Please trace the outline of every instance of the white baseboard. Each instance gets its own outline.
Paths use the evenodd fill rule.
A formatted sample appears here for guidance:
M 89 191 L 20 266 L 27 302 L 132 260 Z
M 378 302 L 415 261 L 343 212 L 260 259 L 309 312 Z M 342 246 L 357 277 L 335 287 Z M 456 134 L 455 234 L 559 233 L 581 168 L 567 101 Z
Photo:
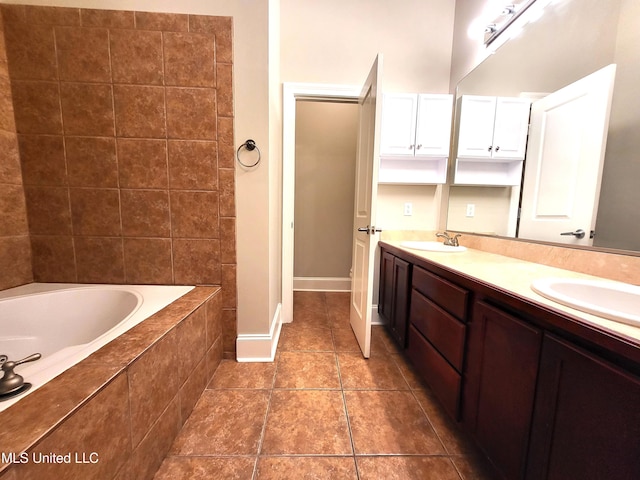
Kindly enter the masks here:
M 348 277 L 294 277 L 293 282 L 293 287 L 294 291 L 333 291 L 346 292 L 351 290 L 351 279 Z
M 374 325 L 384 325 L 387 323 L 379 316 L 378 311 L 378 306 L 376 305 L 372 305 L 371 320 L 371 324 Z
M 281 304 L 278 304 L 271 325 L 269 334 L 239 334 L 236 340 L 236 358 L 238 362 L 274 362 L 276 350 L 282 325 Z

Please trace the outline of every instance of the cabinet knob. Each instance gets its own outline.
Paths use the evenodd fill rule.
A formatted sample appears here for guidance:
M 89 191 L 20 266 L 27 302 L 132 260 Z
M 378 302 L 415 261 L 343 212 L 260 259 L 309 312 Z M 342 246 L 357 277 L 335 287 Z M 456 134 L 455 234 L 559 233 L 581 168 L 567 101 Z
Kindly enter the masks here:
M 415 145 L 413 145 L 413 144 L 408 147 L 410 149 L 414 149 Z
M 489 146 L 488 148 L 488 152 L 491 152 L 492 150 L 492 146 Z
M 416 148 L 419 149 L 421 149 L 422 145 L 423 144 L 418 144 Z
M 498 145 L 495 149 L 496 152 L 500 150 L 500 148 Z

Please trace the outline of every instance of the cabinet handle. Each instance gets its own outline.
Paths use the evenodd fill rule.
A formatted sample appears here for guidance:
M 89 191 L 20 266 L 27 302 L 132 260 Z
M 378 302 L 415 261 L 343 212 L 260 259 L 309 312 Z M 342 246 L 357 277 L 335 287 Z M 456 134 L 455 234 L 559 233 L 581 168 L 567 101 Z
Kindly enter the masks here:
M 420 149 L 422 148 L 422 144 L 418 144 L 420 145 L 416 145 L 418 146 L 415 148 Z
M 496 152 L 500 150 L 500 148 L 498 145 L 495 149 Z
M 492 150 L 492 146 L 489 146 L 488 148 L 488 152 L 491 152 Z
M 413 145 L 413 144 L 408 147 L 410 149 L 414 149 L 415 145 Z

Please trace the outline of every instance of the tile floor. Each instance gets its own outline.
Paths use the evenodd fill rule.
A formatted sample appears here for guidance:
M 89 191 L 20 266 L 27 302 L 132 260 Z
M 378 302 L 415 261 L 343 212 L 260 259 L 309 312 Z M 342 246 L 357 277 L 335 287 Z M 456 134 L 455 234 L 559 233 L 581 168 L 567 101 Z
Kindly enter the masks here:
M 253 480 L 288 479 L 463 480 L 492 478 L 482 458 L 448 418 L 396 348 L 383 327 L 373 326 L 371 359 L 366 360 L 361 356 L 357 342 L 349 326 L 349 295 L 344 293 L 296 292 L 294 296 L 294 322 L 283 326 L 275 363 L 240 363 L 230 360 L 223 360 L 156 475 L 155 480 L 242 479 Z

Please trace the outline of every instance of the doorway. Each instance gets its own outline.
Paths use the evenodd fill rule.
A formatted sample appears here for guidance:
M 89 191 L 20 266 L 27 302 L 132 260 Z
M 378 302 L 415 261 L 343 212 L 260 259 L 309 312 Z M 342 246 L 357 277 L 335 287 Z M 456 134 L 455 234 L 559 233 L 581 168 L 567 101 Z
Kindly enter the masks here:
M 306 211 L 298 209 L 298 217 L 296 217 L 296 139 L 297 135 L 296 128 L 299 108 L 302 104 L 300 116 L 312 118 L 320 112 L 334 109 L 339 110 L 353 106 L 357 111 L 357 101 L 361 87 L 312 84 L 284 84 L 283 95 L 283 173 L 282 304 L 282 321 L 287 324 L 293 320 L 293 302 L 294 280 L 297 276 L 295 288 L 306 289 L 315 289 L 324 284 L 321 288 L 328 288 L 328 279 L 333 276 L 326 272 L 336 272 L 341 261 L 331 266 L 321 261 L 326 255 L 326 249 L 336 232 L 322 232 L 331 222 L 331 210 L 335 210 L 336 204 L 332 201 L 331 208 L 320 213 L 316 211 Z M 306 242 L 307 248 L 313 250 L 312 254 L 304 257 L 312 259 L 304 265 L 298 261 L 296 274 L 294 276 L 296 235 L 297 221 L 302 223 L 298 243 L 299 247 Z M 314 168 L 323 169 L 326 175 L 330 169 L 335 173 L 341 170 L 341 165 L 321 167 L 322 159 L 318 159 L 317 151 L 306 155 L 317 159 L 304 167 L 304 171 L 297 181 L 304 181 L 304 177 L 313 173 Z M 323 206 L 323 199 L 331 192 L 324 192 L 314 186 L 313 191 L 302 194 L 313 197 L 313 204 Z M 351 257 L 351 242 L 353 215 L 352 196 L 349 208 L 349 237 L 347 246 L 349 262 Z M 312 137 L 312 130 L 300 132 L 307 138 Z M 322 217 L 322 221 L 314 226 L 314 219 Z M 330 144 L 319 157 L 323 157 L 330 148 Z M 314 279 L 325 277 L 314 285 Z M 320 180 L 314 176 L 310 181 Z M 345 284 L 339 279 L 337 285 Z M 320 276 L 312 275 L 315 270 Z M 347 194 L 342 192 L 343 199 Z M 326 129 L 331 130 L 329 124 Z M 341 222 L 345 222 L 343 215 Z M 344 252 L 339 254 L 344 257 Z

